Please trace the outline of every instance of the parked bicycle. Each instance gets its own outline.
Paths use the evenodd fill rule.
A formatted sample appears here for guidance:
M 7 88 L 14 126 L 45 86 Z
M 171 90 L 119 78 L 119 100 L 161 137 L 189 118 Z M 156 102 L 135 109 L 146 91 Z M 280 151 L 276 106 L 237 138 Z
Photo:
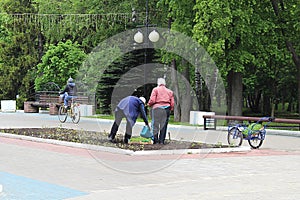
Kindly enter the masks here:
M 256 123 L 248 124 L 236 124 L 232 126 L 228 126 L 228 134 L 227 138 L 229 145 L 234 146 L 241 146 L 243 141 L 243 139 L 248 141 L 249 145 L 254 149 L 257 149 L 262 145 L 266 135 L 266 129 L 268 124 L 272 122 L 275 119 L 271 117 L 264 117 L 259 119 Z M 263 122 L 267 122 L 264 125 Z
M 70 117 L 73 123 L 77 124 L 80 120 L 80 114 L 79 105 L 80 104 L 76 103 L 76 98 L 72 98 L 70 104 L 66 109 L 63 102 L 59 108 L 58 113 L 58 117 L 60 122 L 63 123 L 65 122 L 68 116 Z

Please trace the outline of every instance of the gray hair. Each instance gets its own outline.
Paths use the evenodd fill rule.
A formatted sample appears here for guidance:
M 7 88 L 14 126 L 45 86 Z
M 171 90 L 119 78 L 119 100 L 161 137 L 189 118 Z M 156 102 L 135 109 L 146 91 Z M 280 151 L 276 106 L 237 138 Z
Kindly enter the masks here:
M 162 85 L 166 85 L 166 82 L 164 78 L 158 78 L 157 80 L 157 84 L 158 86 Z

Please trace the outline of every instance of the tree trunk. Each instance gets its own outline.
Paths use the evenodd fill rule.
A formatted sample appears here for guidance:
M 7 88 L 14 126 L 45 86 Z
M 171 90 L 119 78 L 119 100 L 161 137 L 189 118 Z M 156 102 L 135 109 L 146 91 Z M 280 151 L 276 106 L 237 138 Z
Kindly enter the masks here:
M 211 97 L 212 99 L 215 95 L 217 86 L 218 76 L 218 71 L 219 73 L 218 69 L 215 69 L 210 80 L 209 81 L 209 88 L 208 88 L 210 92 Z
M 201 76 L 199 70 L 199 68 L 196 68 L 195 71 L 195 84 L 196 96 L 197 100 L 196 105 L 197 105 L 196 110 L 201 110 L 201 106 L 200 105 L 202 96 L 201 92 L 202 94 L 202 88 L 201 83 L 202 85 Z
M 242 78 L 242 74 L 243 73 L 230 71 L 228 75 L 228 84 L 229 94 L 228 98 L 229 102 L 228 107 L 228 114 L 234 116 L 241 116 L 242 114 L 242 109 L 243 97 L 242 93 L 243 91 Z
M 191 109 L 192 101 L 190 85 L 189 79 L 190 77 L 190 70 L 189 65 L 186 60 L 183 60 L 182 63 L 183 66 L 185 66 L 184 71 L 183 77 L 184 76 L 186 80 L 184 80 L 184 90 L 182 90 L 182 94 L 181 95 L 185 98 L 182 98 L 181 105 L 181 122 L 189 122 L 189 116 Z
M 203 91 L 203 111 L 205 111 L 210 112 L 211 110 L 211 102 L 210 93 L 207 87 L 205 87 Z
M 234 72 L 230 71 L 227 76 L 227 84 L 228 82 L 227 91 L 227 113 L 229 116 L 231 112 L 232 98 L 232 87 L 233 73 Z
M 171 63 L 171 69 L 172 67 L 171 74 L 171 78 L 173 83 L 174 91 L 173 90 L 174 94 L 175 101 L 174 110 L 174 121 L 180 122 L 181 118 L 181 110 L 180 103 L 181 101 L 178 83 L 177 72 L 176 60 L 174 58 Z
M 278 110 L 279 102 L 273 99 L 271 102 L 271 117 L 274 117 L 275 115 L 275 111 Z
M 298 71 L 298 112 L 300 118 L 300 104 L 299 106 L 300 102 L 300 62 L 299 62 L 297 67 Z
M 268 116 L 271 115 L 271 100 L 269 96 L 270 95 L 264 95 L 262 107 L 262 113 L 267 116 L 268 114 Z
M 203 87 L 202 94 L 203 94 L 202 96 L 203 98 L 201 102 L 203 106 L 202 105 L 202 110 L 207 111 L 211 111 L 212 101 L 212 100 L 215 96 L 216 92 L 218 77 L 218 71 L 216 68 L 212 74 L 208 74 L 206 77 L 205 83 L 206 83 L 205 87 Z

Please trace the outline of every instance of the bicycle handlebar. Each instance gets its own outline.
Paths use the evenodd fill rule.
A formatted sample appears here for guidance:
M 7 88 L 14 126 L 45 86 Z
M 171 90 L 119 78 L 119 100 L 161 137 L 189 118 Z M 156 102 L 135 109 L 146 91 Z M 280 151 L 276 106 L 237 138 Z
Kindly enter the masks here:
M 269 122 L 273 122 L 275 119 L 275 117 L 263 117 L 259 119 L 258 122 L 267 120 Z

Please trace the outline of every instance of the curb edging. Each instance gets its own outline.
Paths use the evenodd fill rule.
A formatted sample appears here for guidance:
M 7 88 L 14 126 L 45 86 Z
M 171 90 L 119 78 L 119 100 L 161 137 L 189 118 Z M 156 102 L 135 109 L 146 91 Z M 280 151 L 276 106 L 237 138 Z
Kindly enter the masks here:
M 51 139 L 47 139 L 28 136 L 11 134 L 9 133 L 0 133 L 0 137 L 4 137 L 8 138 L 24 140 L 28 141 L 45 143 L 49 144 L 65 146 L 70 147 L 79 148 L 88 150 L 101 151 L 118 154 L 125 155 L 137 156 L 154 155 L 168 155 L 191 154 L 196 154 L 219 153 L 240 152 L 251 151 L 251 148 L 247 146 L 244 146 L 232 148 L 231 147 L 225 148 L 217 148 L 195 149 L 188 149 L 166 150 L 159 150 L 139 151 L 135 151 L 111 147 L 107 147 L 96 145 L 94 145 L 79 143 L 63 141 Z

